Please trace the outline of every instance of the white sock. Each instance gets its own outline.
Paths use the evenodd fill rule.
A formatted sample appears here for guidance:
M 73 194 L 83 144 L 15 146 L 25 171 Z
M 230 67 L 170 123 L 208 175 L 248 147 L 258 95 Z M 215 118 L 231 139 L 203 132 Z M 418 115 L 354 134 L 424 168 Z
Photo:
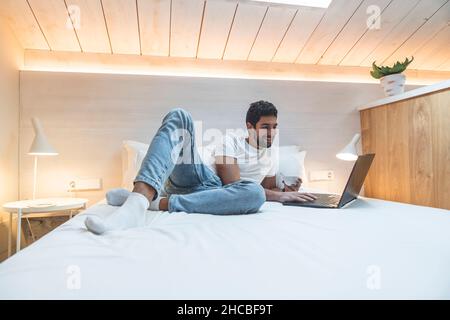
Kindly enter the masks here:
M 157 198 L 150 203 L 149 210 L 154 211 L 158 211 L 160 210 L 159 207 L 160 202 L 162 198 L 163 197 L 159 196 Z
M 116 210 L 109 216 L 105 220 L 97 216 L 90 216 L 86 218 L 85 223 L 88 230 L 96 234 L 102 234 L 107 231 L 116 230 L 121 230 L 140 226 L 144 225 L 146 212 L 149 206 L 149 202 L 145 196 L 139 193 L 132 192 L 122 206 Z
M 112 189 L 107 192 L 106 195 L 107 204 L 114 206 L 121 206 L 127 199 L 131 192 L 128 190 L 121 188 L 115 188 L 117 189 Z

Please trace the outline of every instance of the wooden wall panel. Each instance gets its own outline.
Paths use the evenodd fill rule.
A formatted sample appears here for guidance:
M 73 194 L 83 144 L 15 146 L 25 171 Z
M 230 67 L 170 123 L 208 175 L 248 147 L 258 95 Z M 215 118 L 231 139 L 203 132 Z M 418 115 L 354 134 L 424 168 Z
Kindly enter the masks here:
M 433 156 L 433 174 L 435 178 L 434 188 L 435 200 L 437 202 L 437 206 L 444 208 L 450 208 L 450 101 L 450 91 L 447 91 L 436 96 L 434 101 L 435 105 L 432 109 L 432 121 L 433 125 L 432 130 L 432 136 L 433 154 L 438 156 Z
M 6 24 L 4 20 L 0 16 L 0 123 L 0 178 L 1 182 L 0 189 L 0 263 L 7 255 L 8 242 L 7 233 L 9 222 L 9 214 L 3 212 L 2 204 L 18 200 L 18 195 L 19 185 L 18 181 L 19 167 L 19 131 L 18 124 L 20 117 L 19 111 L 20 95 L 20 87 L 19 70 L 23 63 L 23 50 L 10 29 Z
M 387 127 L 387 107 L 381 107 L 376 110 L 372 111 L 371 118 L 371 127 L 374 128 L 374 133 L 376 138 L 374 141 L 374 152 L 376 155 L 376 160 L 373 164 L 374 170 L 374 177 L 375 187 L 374 189 L 376 197 L 385 199 L 388 193 L 387 187 L 388 185 L 388 179 L 387 175 L 382 173 L 386 170 L 388 156 L 387 149 L 388 144 Z
M 371 142 L 375 141 L 375 137 L 371 137 L 374 135 L 374 131 L 371 130 L 371 112 L 360 112 L 360 118 L 361 134 L 364 138 L 362 140 L 362 150 L 363 154 L 371 153 L 374 149 L 373 143 Z M 364 185 L 364 194 L 373 196 L 376 188 L 375 183 L 375 170 L 373 166 L 369 171 Z M 376 159 L 373 160 L 376 161 Z
M 409 131 L 410 151 L 409 156 L 410 160 L 411 188 L 411 199 L 413 203 L 423 205 L 430 206 L 434 203 L 433 180 L 433 163 L 432 140 L 432 126 L 430 98 L 431 97 L 427 96 L 420 99 L 416 99 L 412 100 L 409 110 L 409 123 L 410 121 Z
M 450 209 L 450 103 L 450 90 L 432 94 L 361 111 L 361 120 L 363 151 L 367 153 L 372 152 L 376 153 L 375 159 L 365 184 L 366 196 L 415 204 Z
M 411 201 L 410 194 L 410 188 L 409 184 L 410 178 L 409 163 L 410 165 L 409 152 L 409 139 L 405 139 L 409 133 L 409 119 L 408 115 L 409 105 L 409 101 L 398 103 L 398 106 L 394 108 L 387 108 L 387 145 L 385 150 L 389 156 L 382 160 L 387 160 L 387 176 L 388 180 L 385 185 L 386 191 L 386 199 L 394 201 L 405 202 L 407 203 Z M 395 179 L 389 179 L 389 177 L 395 177 Z

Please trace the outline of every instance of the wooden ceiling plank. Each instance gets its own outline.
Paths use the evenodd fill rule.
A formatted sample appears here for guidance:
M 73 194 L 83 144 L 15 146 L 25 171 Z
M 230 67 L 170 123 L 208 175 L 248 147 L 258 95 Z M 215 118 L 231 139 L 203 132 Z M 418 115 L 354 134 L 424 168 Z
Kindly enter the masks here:
M 263 61 L 270 62 L 272 59 L 277 49 L 293 19 L 298 9 L 280 6 L 269 7 L 263 23 L 249 55 L 247 60 L 256 61 Z
M 320 23 L 311 36 L 297 58 L 296 63 L 307 64 L 317 64 L 323 54 L 330 45 L 349 21 L 355 12 L 360 6 L 363 0 L 333 0 Z
M 438 68 L 443 64 L 443 63 L 447 61 L 450 55 L 449 54 L 448 46 L 441 46 L 441 48 L 437 51 L 421 66 L 420 70 L 441 71 L 446 71 Z M 449 36 L 450 38 L 450 33 L 447 33 L 447 40 Z
M 421 27 L 434 13 L 449 0 L 422 0 L 410 13 L 407 17 L 400 22 L 383 40 L 363 61 L 360 65 L 363 66 L 371 66 L 374 61 L 385 61 L 390 56 L 393 51 L 399 47 Z M 405 58 L 403 57 L 395 57 L 400 60 Z
M 81 50 L 73 25 L 68 13 L 64 0 L 28 0 L 31 7 L 46 37 L 52 50 L 59 51 L 64 51 L 81 52 Z
M 80 14 L 79 21 L 75 20 L 73 21 L 83 52 L 102 53 L 111 53 L 111 48 L 109 42 L 108 35 L 105 23 L 101 4 L 99 0 L 65 0 L 70 13 L 71 6 L 78 7 Z M 77 24 L 78 21 L 79 27 Z
M 142 54 L 146 55 L 163 56 L 168 56 L 169 54 L 170 15 L 171 0 L 138 0 L 138 8 L 140 27 L 141 44 L 142 48 Z
M 224 60 L 247 60 L 248 56 L 259 30 L 267 10 L 268 6 L 261 3 L 240 3 L 237 10 L 233 26 L 232 27 L 223 57 Z
M 322 8 L 302 7 L 299 10 L 272 60 L 274 62 L 294 63 L 299 53 L 321 20 L 326 10 Z
M 446 61 L 442 64 L 436 68 L 435 67 L 434 71 L 450 71 L 450 52 L 449 54 Z
M 139 29 L 138 25 L 136 1 L 134 0 L 101 0 L 103 5 L 104 13 L 112 48 L 113 54 L 140 54 L 141 52 L 139 37 Z
M 202 31 L 197 56 L 198 58 L 211 59 L 221 59 L 222 57 L 234 16 L 238 6 L 237 1 L 207 1 L 206 5 Z
M 400 21 L 405 18 L 414 7 L 418 4 L 420 0 L 410 0 L 406 1 L 402 0 L 393 0 L 382 13 L 380 23 L 381 23 L 380 28 L 369 29 L 359 41 L 353 45 L 351 49 L 339 63 L 339 65 L 348 66 L 359 66 L 363 61 L 383 40 Z
M 418 31 L 413 34 L 411 38 L 393 52 L 383 63 L 390 65 L 396 62 L 396 61 L 412 55 L 416 51 L 423 46 L 426 42 L 432 38 L 446 26 L 450 23 L 450 1 L 443 6 L 439 9 L 437 13 L 432 16 Z M 450 53 L 450 46 L 448 50 Z M 450 45 L 450 39 L 449 41 L 449 47 Z
M 27 49 L 50 50 L 50 48 L 40 27 L 35 17 L 26 0 L 2 0 L 0 3 L 0 15 L 5 19 L 23 48 Z
M 195 57 L 197 53 L 197 49 L 203 15 L 203 11 L 205 3 L 204 0 L 172 0 L 172 18 L 170 52 L 170 56 L 179 57 Z
M 359 8 L 335 40 L 326 51 L 318 63 L 325 65 L 338 65 L 345 55 L 358 40 L 369 30 L 368 21 L 369 15 L 367 12 L 368 6 L 375 6 L 380 9 L 380 13 L 388 6 L 391 0 L 364 0 L 364 3 Z
M 418 50 L 414 54 L 415 59 L 411 66 L 413 69 L 428 70 L 434 70 L 444 63 L 448 59 L 449 53 L 450 26 L 447 26 L 444 28 L 431 39 L 427 42 Z

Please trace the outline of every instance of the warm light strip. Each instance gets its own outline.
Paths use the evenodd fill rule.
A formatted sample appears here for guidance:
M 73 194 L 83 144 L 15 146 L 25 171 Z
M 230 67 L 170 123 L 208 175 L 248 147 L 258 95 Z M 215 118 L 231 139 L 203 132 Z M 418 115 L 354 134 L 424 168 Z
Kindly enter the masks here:
M 292 81 L 302 81 L 348 83 L 360 83 L 373 84 L 378 82 L 369 78 L 355 75 L 342 76 L 336 76 L 324 77 L 311 75 L 309 76 L 304 76 L 300 75 L 296 76 L 259 75 L 243 74 L 230 74 L 191 72 L 162 71 L 119 69 L 112 69 L 89 67 L 84 68 L 80 67 L 74 68 L 62 68 L 46 66 L 41 67 L 35 66 L 27 66 L 20 70 L 25 71 L 48 72 L 86 73 L 99 74 L 126 75 L 137 75 L 160 76 L 188 77 L 211 78 L 238 79 L 265 80 Z M 430 77 L 420 78 L 415 77 L 408 79 L 406 85 L 430 85 L 444 80 L 444 76 L 434 75 Z M 412 72 L 406 72 L 407 74 Z
M 341 82 L 352 83 L 380 83 L 369 75 L 369 68 L 361 67 L 310 65 L 305 65 L 290 63 L 274 63 L 247 61 L 236 61 L 205 59 L 124 55 L 98 54 L 33 50 L 25 50 L 25 62 L 22 70 L 56 72 L 117 74 L 198 77 L 269 80 L 302 81 Z M 407 84 L 416 85 L 428 85 L 450 78 L 450 72 L 443 72 L 408 70 L 406 74 L 407 78 Z
M 161 70 L 151 70 L 121 69 L 114 69 L 90 67 L 64 68 L 45 66 L 41 67 L 35 66 L 26 66 L 21 71 L 52 72 L 83 73 L 127 75 L 138 75 L 161 76 L 188 77 L 211 78 L 238 79 L 269 80 L 288 81 L 313 81 L 328 82 L 351 83 L 379 83 L 375 80 L 369 79 L 371 78 L 354 76 L 343 77 L 338 75 L 326 77 L 310 75 L 310 76 L 300 74 L 287 76 L 264 74 L 257 75 L 240 73 L 215 73 L 208 71 L 201 71 L 197 70 L 187 71 L 181 71 L 169 70 L 165 71 Z M 408 83 L 412 85 L 417 83 Z
M 332 0 L 254 0 L 252 1 L 273 3 L 290 5 L 303 6 L 313 7 L 324 8 L 328 8 Z

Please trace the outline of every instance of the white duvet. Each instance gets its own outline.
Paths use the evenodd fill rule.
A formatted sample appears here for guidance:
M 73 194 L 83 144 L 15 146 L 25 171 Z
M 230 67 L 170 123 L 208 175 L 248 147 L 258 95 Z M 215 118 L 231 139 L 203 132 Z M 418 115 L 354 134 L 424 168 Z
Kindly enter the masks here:
M 450 211 L 364 198 L 360 198 L 346 209 L 318 209 L 282 206 L 278 203 L 266 202 L 258 214 L 238 216 L 219 216 L 199 214 L 148 212 L 146 227 L 113 232 L 98 237 L 85 229 L 83 221 L 90 214 L 109 215 L 115 208 L 102 203 L 95 205 L 4 262 L 0 266 L 0 298 L 5 299 L 270 299 L 335 299 L 450 298 Z

